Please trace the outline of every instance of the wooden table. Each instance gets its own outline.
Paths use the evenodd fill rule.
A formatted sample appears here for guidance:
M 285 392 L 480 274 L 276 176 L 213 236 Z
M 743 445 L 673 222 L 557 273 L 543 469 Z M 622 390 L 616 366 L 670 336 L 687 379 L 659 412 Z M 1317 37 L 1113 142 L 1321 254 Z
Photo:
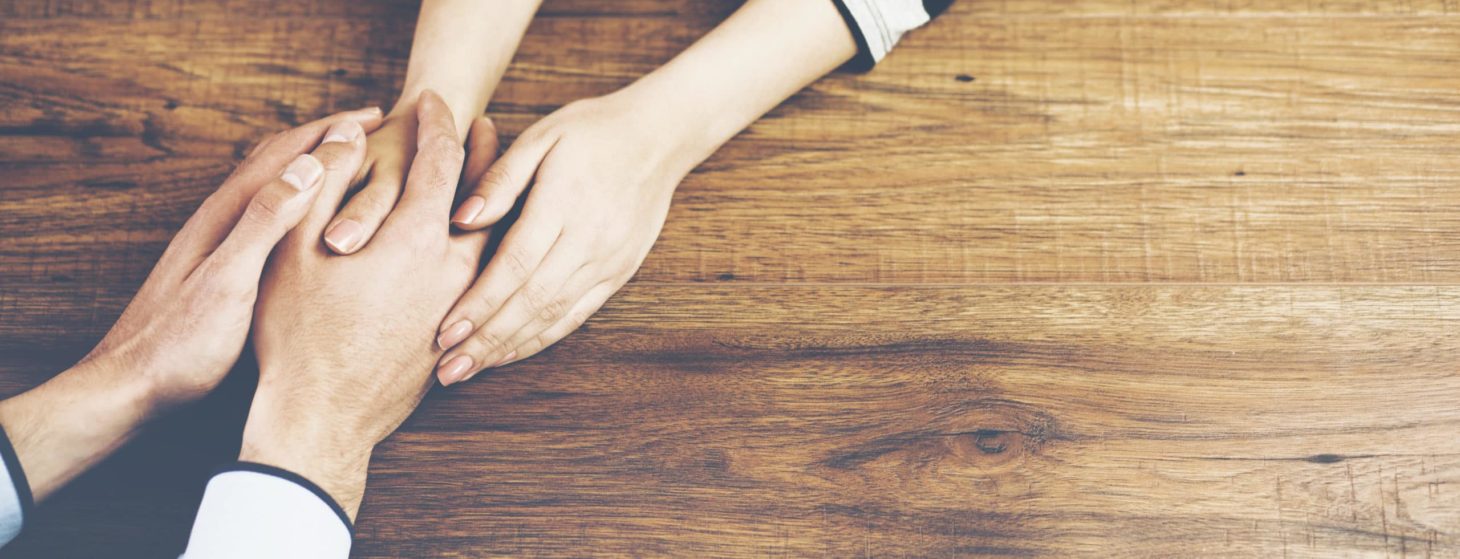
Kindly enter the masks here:
M 525 556 L 839 557 L 1098 556 L 1127 557 L 1460 557 L 1460 43 L 1460 4 L 1453 0 L 960 0 L 946 17 L 913 34 L 873 73 L 833 75 L 801 93 L 731 142 L 682 183 L 662 237 L 637 277 L 579 332 L 540 356 L 433 395 L 376 454 L 355 547 L 358 558 Z M 9 0 L 0 5 L 0 394 L 13 395 L 67 367 L 104 334 L 180 223 L 261 135 L 338 110 L 391 101 L 404 73 L 416 5 L 381 2 Z M 4 557 L 168 557 L 180 552 L 208 471 L 235 453 L 251 381 L 246 363 L 216 396 L 158 422 L 135 444 L 57 496 Z M 569 100 L 611 91 L 669 58 L 734 9 L 734 2 L 548 0 L 489 110 L 509 137 Z

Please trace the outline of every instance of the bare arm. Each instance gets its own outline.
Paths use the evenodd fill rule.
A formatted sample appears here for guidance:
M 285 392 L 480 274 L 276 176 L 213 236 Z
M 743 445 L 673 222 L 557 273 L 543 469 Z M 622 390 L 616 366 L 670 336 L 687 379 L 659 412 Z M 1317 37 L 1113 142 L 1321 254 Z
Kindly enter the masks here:
M 539 0 L 425 0 L 421 9 L 402 93 L 380 129 L 368 136 L 366 163 L 356 178 L 359 190 L 325 229 L 324 242 L 337 254 L 353 254 L 368 244 L 400 197 L 410 165 L 416 154 L 417 113 L 416 105 L 422 91 L 432 90 L 442 97 L 453 116 L 459 142 L 463 142 L 475 119 L 482 115 L 539 4 Z M 495 135 L 488 125 L 481 133 Z
M 437 374 L 446 385 L 463 380 L 483 369 L 530 356 L 575 330 L 636 272 L 660 232 L 674 190 L 685 175 L 738 132 L 803 87 L 847 61 L 857 52 L 857 44 L 832 0 L 750 0 L 728 20 L 670 62 L 618 92 L 569 104 L 526 130 L 457 209 L 452 222 L 464 229 L 475 230 L 490 226 L 502 218 L 532 183 L 521 217 L 510 229 L 482 275 L 441 324 L 437 343 L 448 350 Z

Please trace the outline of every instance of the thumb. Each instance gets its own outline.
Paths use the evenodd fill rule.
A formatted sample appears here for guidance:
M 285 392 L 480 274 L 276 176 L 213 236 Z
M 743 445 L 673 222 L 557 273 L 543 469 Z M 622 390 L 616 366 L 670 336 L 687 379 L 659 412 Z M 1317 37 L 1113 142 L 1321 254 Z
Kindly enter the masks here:
M 320 161 L 310 154 L 302 154 L 290 163 L 280 175 L 260 189 L 251 199 L 233 229 L 208 259 L 229 269 L 229 277 L 250 278 L 257 283 L 268 256 L 283 237 L 304 219 L 320 190 L 319 185 L 323 182 L 324 168 Z
M 473 193 L 463 201 L 453 216 L 452 223 L 461 229 L 476 230 L 493 224 L 505 216 L 531 181 L 554 142 L 543 138 L 526 139 L 524 134 L 497 160 L 487 169 L 484 175 L 474 188 Z M 496 142 L 482 142 L 489 145 Z

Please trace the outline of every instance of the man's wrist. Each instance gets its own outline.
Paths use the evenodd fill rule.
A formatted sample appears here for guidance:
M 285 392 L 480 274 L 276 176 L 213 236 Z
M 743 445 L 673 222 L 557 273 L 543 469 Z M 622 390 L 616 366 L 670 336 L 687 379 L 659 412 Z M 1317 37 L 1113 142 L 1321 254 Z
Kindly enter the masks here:
M 323 402 L 295 402 L 276 391 L 261 385 L 255 397 L 245 426 L 239 460 L 272 466 L 292 472 L 307 479 L 327 492 L 352 520 L 356 516 L 362 498 L 374 441 L 367 436 L 353 432 L 349 422 L 324 411 Z

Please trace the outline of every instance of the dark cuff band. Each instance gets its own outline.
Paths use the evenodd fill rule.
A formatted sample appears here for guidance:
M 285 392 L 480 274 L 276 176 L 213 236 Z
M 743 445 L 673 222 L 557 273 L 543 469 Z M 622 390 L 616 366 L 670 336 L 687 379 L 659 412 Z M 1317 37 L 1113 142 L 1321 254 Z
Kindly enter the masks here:
M 849 70 L 857 72 L 865 72 L 871 69 L 876 62 L 860 27 L 843 0 L 832 0 L 854 38 L 857 46 L 857 54 L 843 67 Z
M 32 492 L 19 459 L 3 427 L 0 427 L 0 457 L 11 478 L 20 503 L 22 518 L 22 526 L 29 523 L 34 506 L 34 501 Z
M 232 471 L 244 471 L 267 475 L 288 481 L 306 489 L 313 493 L 330 507 L 347 529 L 353 540 L 354 534 L 354 526 L 348 515 L 335 499 L 319 486 L 299 474 L 280 468 L 268 465 L 251 462 L 240 461 L 217 468 L 213 476 Z

